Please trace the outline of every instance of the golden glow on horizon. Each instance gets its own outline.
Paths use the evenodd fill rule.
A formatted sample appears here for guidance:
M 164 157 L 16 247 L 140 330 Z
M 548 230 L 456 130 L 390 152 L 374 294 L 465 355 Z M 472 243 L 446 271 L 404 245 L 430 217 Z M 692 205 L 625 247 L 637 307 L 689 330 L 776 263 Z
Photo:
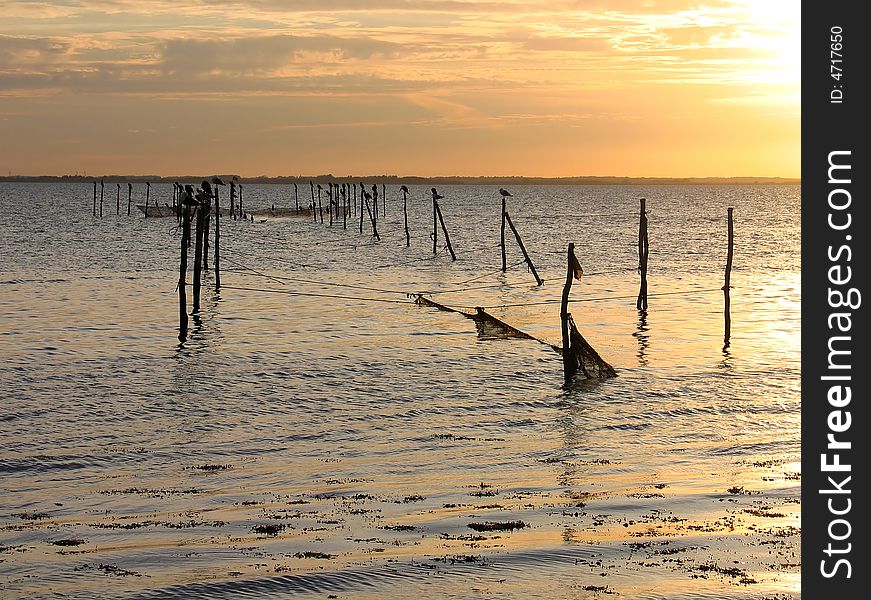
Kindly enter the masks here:
M 23 174 L 236 172 L 245 175 L 385 173 L 431 175 L 799 176 L 800 3 L 741 0 L 588 0 L 496 0 L 485 2 L 466 0 L 231 0 L 133 1 L 75 0 L 65 4 L 13 1 L 0 9 L 8 34 L 0 34 L 0 135 L 17 143 L 0 147 L 0 160 L 6 171 Z

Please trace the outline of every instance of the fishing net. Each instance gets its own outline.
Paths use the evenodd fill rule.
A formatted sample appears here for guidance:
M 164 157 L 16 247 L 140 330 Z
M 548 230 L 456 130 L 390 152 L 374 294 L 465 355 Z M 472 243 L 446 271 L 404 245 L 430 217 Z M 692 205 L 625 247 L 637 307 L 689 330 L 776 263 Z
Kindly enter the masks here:
M 569 330 L 569 350 L 563 349 L 564 356 L 568 357 L 566 363 L 567 369 L 575 372 L 566 374 L 569 376 L 579 372 L 587 378 L 603 378 L 616 377 L 617 373 L 613 367 L 601 358 L 594 348 L 586 341 L 577 328 L 572 317 L 568 314 Z

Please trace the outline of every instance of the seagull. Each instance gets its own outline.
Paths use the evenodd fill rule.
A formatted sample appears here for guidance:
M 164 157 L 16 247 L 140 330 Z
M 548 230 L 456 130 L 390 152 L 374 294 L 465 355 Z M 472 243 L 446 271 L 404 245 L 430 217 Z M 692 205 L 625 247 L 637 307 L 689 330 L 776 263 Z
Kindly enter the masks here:
M 210 182 L 216 185 L 226 185 L 219 177 L 215 176 L 214 176 Z
M 499 192 L 503 197 L 512 197 L 512 194 L 503 188 L 501 188 L 500 187 Z
M 402 185 L 400 189 L 403 192 L 407 194 L 409 191 L 407 187 L 408 186 Z
M 436 188 L 432 187 L 431 190 L 433 198 L 433 200 L 437 200 L 445 197 L 441 195 L 437 192 Z
M 191 185 L 185 185 L 184 188 L 184 192 L 180 200 L 181 204 L 191 207 L 195 207 L 199 205 L 198 201 L 194 199 L 194 191 Z
M 205 180 L 204 179 L 201 183 L 201 187 L 204 193 L 207 194 L 210 198 L 213 197 L 211 186 L 209 182 Z

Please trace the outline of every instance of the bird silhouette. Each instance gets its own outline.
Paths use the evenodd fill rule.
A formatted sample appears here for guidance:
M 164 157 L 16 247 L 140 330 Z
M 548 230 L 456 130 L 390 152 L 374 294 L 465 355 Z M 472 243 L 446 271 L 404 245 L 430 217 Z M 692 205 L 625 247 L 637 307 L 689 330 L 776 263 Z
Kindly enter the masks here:
M 431 190 L 433 200 L 437 200 L 445 197 L 441 195 L 437 192 L 436 188 L 432 187 Z
M 512 194 L 503 188 L 501 188 L 500 187 L 499 192 L 503 197 L 512 197 Z
M 409 189 L 404 185 L 402 185 L 400 189 L 401 191 L 405 193 L 409 193 Z
M 191 207 L 195 207 L 199 205 L 199 202 L 193 197 L 195 196 L 193 188 L 191 185 L 185 185 L 184 188 L 184 192 L 180 199 L 181 204 L 187 206 Z
M 201 188 L 204 193 L 208 195 L 209 198 L 213 197 L 213 194 L 211 186 L 209 182 L 205 180 L 204 179 L 201 183 Z
M 215 176 L 214 176 L 210 182 L 216 185 L 226 185 L 219 177 Z

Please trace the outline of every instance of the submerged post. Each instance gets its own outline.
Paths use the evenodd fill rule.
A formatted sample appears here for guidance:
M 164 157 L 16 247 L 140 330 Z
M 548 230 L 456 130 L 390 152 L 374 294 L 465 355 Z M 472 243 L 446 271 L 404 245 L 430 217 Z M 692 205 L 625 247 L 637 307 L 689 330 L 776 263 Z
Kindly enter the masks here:
M 526 262 L 536 280 L 538 286 L 541 286 L 544 282 L 540 277 L 526 250 L 522 240 L 507 211 L 503 212 L 503 229 L 505 220 L 506 221 L 514 235 Z M 504 234 L 503 232 L 503 262 L 504 260 Z
M 733 208 L 727 208 L 727 220 L 728 242 L 727 259 L 724 278 L 725 282 L 723 287 L 724 297 L 724 318 L 725 322 L 724 337 L 724 349 L 729 347 L 730 341 L 731 326 L 730 303 L 730 282 L 733 259 L 734 234 L 733 227 Z
M 452 258 L 452 261 L 456 261 L 456 256 L 453 250 L 447 229 L 438 203 L 434 199 L 434 204 L 438 217 L 440 223 L 445 237 L 447 247 Z
M 131 212 L 132 194 L 132 190 L 133 188 L 131 183 L 128 183 L 128 197 L 127 212 L 127 216 L 130 216 Z
M 379 199 L 378 193 L 377 184 L 373 184 L 372 187 L 373 209 L 374 218 L 376 224 L 378 217 L 378 197 Z
M 562 354 L 563 358 L 565 380 L 567 384 L 574 375 L 576 371 L 576 365 L 570 350 L 569 320 L 568 303 L 570 293 L 575 272 L 573 267 L 574 249 L 574 243 L 569 243 L 567 254 L 567 273 L 561 300 L 561 310 L 560 314 L 561 322 L 562 346 L 563 350 Z
M 213 195 L 210 189 L 203 189 L 208 193 L 208 198 L 205 199 L 207 206 L 204 211 L 203 234 L 203 245 L 202 264 L 203 271 L 208 271 L 209 234 L 211 217 L 210 219 L 212 197 Z M 208 185 L 208 182 L 204 181 L 203 186 Z
M 342 184 L 341 192 L 342 200 L 343 228 L 343 230 L 347 230 L 347 222 L 350 211 L 349 204 L 348 186 L 346 184 Z
M 408 225 L 407 202 L 407 195 L 409 190 L 405 185 L 401 185 L 401 190 L 403 194 L 403 202 L 404 224 L 405 231 L 406 237 L 406 246 L 410 248 L 410 237 Z
M 182 214 L 182 234 L 180 252 L 180 259 L 178 289 L 179 297 L 179 334 L 178 339 L 183 344 L 186 340 L 188 325 L 188 318 L 186 310 L 186 289 L 187 251 L 190 240 L 190 207 L 182 202 L 182 196 L 179 196 L 178 206 Z
M 646 199 L 642 198 L 640 201 L 640 218 L 638 238 L 638 248 L 639 264 L 638 269 L 641 280 L 639 292 L 636 305 L 638 310 L 647 310 L 648 306 L 647 297 L 647 272 L 649 251 L 648 236 L 648 220 L 646 214 Z

